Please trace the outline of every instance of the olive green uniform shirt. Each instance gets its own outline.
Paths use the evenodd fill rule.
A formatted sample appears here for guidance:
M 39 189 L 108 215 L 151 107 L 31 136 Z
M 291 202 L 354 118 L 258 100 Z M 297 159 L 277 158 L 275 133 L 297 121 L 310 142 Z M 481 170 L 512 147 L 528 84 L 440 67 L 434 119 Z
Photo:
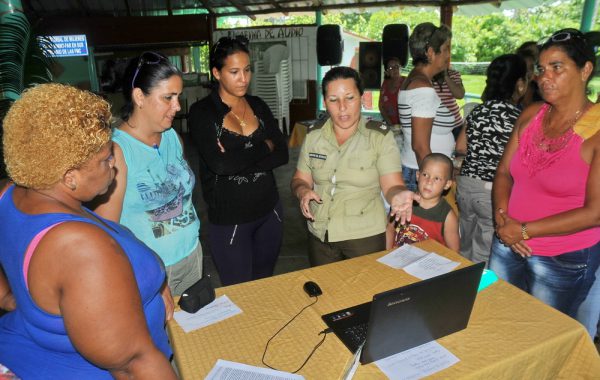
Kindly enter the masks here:
M 362 117 L 357 130 L 342 146 L 338 145 L 331 120 L 324 123 L 322 127 L 313 127 L 308 132 L 300 153 L 297 166 L 297 170 L 311 175 L 314 183 L 314 191 L 322 198 L 322 203 L 310 202 L 310 208 L 315 220 L 308 222 L 309 231 L 323 242 L 328 232 L 328 241 L 335 242 L 370 237 L 384 232 L 386 228 L 386 216 L 381 194 L 380 177 L 387 174 L 401 172 L 401 163 L 399 150 L 393 135 L 386 126 L 376 122 L 369 122 L 367 127 Z

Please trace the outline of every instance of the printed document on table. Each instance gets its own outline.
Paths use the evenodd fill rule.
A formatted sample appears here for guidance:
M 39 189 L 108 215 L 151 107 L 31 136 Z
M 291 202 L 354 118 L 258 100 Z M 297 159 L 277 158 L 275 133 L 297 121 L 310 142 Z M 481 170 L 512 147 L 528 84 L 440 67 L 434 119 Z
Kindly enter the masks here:
M 403 269 L 408 273 L 423 280 L 450 272 L 460 264 L 460 263 L 448 259 L 435 253 L 430 253 L 411 245 L 405 244 L 377 260 L 382 263 L 396 269 Z
M 426 256 L 416 261 L 403 268 L 408 273 L 423 280 L 447 273 L 451 271 L 461 263 L 456 262 L 434 253 L 431 253 Z
M 429 253 L 417 247 L 408 244 L 404 244 L 404 245 L 392 251 L 386 255 L 376 260 L 391 267 L 395 269 L 401 269 L 410 264 L 428 255 Z
M 265 380 L 301 380 L 305 378 L 303 376 L 286 372 L 248 365 L 219 359 L 215 365 L 211 370 L 205 379 L 208 380 L 236 380 L 240 379 Z
M 194 314 L 188 313 L 184 311 L 174 312 L 174 320 L 179 324 L 186 333 L 213 324 L 241 313 L 243 311 L 236 305 L 225 295 L 219 297 L 209 304 L 203 307 Z
M 416 380 L 433 374 L 449 367 L 459 362 L 459 359 L 436 341 L 430 342 L 377 361 L 375 363 L 384 374 L 391 380 Z

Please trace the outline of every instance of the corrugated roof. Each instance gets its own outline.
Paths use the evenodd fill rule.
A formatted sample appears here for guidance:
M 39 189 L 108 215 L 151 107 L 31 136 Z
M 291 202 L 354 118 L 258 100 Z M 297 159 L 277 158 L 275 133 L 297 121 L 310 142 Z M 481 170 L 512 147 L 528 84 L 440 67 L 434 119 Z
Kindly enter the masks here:
M 467 15 L 482 14 L 509 9 L 540 5 L 544 1 L 528 0 L 397 0 L 285 0 L 280 1 L 260 0 L 22 0 L 23 5 L 27 14 L 35 18 L 59 16 L 82 16 L 86 17 L 103 16 L 119 17 L 128 16 L 176 15 L 186 13 L 207 13 L 218 16 L 251 15 L 262 14 L 301 12 L 321 10 L 334 10 L 354 8 L 386 7 L 395 6 L 433 6 L 452 5 L 458 13 Z

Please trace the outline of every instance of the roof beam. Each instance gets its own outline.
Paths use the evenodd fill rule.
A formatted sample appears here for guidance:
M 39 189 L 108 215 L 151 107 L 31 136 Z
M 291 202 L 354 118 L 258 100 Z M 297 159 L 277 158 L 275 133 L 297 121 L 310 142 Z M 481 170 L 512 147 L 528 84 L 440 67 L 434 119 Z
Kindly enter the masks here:
M 327 9 L 331 9 L 372 7 L 405 6 L 434 6 L 438 7 L 444 5 L 450 5 L 454 6 L 478 4 L 483 4 L 496 3 L 501 0 L 438 0 L 388 0 L 384 1 L 370 0 L 356 0 L 356 3 L 336 4 L 323 5 L 321 0 L 313 0 L 310 9 L 317 10 L 322 8 Z M 298 3 L 298 0 L 278 0 L 277 4 L 291 4 Z M 289 9 L 292 7 L 281 6 L 285 9 Z M 295 7 L 300 9 L 304 9 L 307 7 Z
M 276 1 L 272 1 L 268 3 L 273 7 L 275 12 L 280 12 L 284 14 L 286 16 L 288 16 L 289 12 L 283 11 L 282 12 L 282 8 Z
M 295 7 L 289 6 L 281 6 L 278 10 L 272 12 L 306 12 L 323 11 L 339 9 L 359 8 L 377 7 L 396 6 L 400 4 L 400 2 L 396 0 L 389 0 L 385 1 L 368 3 L 361 3 L 360 6 L 356 3 L 348 4 L 325 5 L 321 3 L 319 5 Z M 247 15 L 251 14 L 253 15 L 271 13 L 270 11 L 260 10 L 253 11 L 248 9 L 246 12 L 230 12 L 218 13 L 218 17 Z M 439 1 L 432 0 L 430 3 L 424 5 L 438 5 Z M 290 0 L 282 1 L 279 3 L 295 3 L 298 1 Z M 407 5 L 405 2 L 403 5 Z
M 209 6 L 208 2 L 205 0 L 199 0 L 203 7 L 205 9 L 212 15 L 216 14 L 214 10 L 211 6 Z
M 284 12 L 294 13 L 295 12 L 309 12 L 318 10 L 323 11 L 341 9 L 364 8 L 400 6 L 433 6 L 438 7 L 442 4 L 447 4 L 447 0 L 421 0 L 417 2 L 397 0 L 383 0 L 385 1 L 365 2 L 361 3 L 331 4 L 328 5 L 320 3 L 319 5 L 295 7 L 282 5 L 277 11 L 261 10 L 246 10 L 238 12 L 225 12 L 216 14 L 217 17 L 234 16 L 246 16 L 251 17 L 250 15 Z M 494 1 L 488 0 L 467 0 L 460 3 L 463 5 L 490 3 Z M 278 4 L 290 4 L 297 3 L 297 0 L 282 0 Z M 459 5 L 455 2 L 450 2 L 450 4 Z
M 229 3 L 233 5 L 234 7 L 240 11 L 239 14 L 240 15 L 246 16 L 253 20 L 253 21 L 257 19 L 256 18 L 255 14 L 257 14 L 250 11 L 249 11 L 247 7 L 243 6 L 240 4 L 235 0 L 229 0 Z M 235 12 L 236 14 L 239 12 Z M 265 11 L 261 12 L 264 13 L 264 12 Z

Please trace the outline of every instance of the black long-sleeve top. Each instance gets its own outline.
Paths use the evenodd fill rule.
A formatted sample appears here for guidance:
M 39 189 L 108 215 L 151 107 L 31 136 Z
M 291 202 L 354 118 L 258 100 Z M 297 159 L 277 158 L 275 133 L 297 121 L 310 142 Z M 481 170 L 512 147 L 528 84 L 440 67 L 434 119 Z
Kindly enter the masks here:
M 272 211 L 279 197 L 272 169 L 287 163 L 289 158 L 286 141 L 266 103 L 257 97 L 248 95 L 244 97 L 258 119 L 259 125 L 257 130 L 247 137 L 228 130 L 223 127 L 224 118 L 231 110 L 221 99 L 216 89 L 208 96 L 192 105 L 189 112 L 188 123 L 191 135 L 200 155 L 200 176 L 204 198 L 208 206 L 209 219 L 211 223 L 222 225 L 247 223 L 264 216 Z M 274 149 L 271 153 L 265 139 L 270 139 L 274 144 Z M 218 139 L 226 152 L 221 152 L 217 144 Z

